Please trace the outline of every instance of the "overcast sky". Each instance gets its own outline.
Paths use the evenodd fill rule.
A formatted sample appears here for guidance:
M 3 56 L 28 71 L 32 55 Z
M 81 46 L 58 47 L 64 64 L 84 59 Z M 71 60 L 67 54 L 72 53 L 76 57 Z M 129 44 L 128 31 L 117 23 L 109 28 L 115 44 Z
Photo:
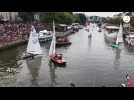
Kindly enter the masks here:
M 107 16 L 111 17 L 115 14 L 121 13 L 119 12 L 81 12 L 84 13 L 89 16 L 96 16 L 109 17 Z

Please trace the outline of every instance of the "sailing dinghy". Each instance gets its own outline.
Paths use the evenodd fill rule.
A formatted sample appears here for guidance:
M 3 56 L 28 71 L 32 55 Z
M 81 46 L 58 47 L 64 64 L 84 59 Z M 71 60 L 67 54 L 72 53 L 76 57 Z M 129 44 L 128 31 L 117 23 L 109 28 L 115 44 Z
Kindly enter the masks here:
M 55 24 L 53 20 L 53 36 L 50 48 L 49 53 L 49 57 L 52 62 L 59 65 L 65 65 L 66 63 L 64 59 L 63 61 L 63 55 L 61 54 L 56 53 L 56 49 L 55 51 L 56 46 L 56 42 L 55 29 Z
M 119 31 L 117 35 L 116 44 L 113 44 L 112 47 L 114 48 L 118 48 L 120 43 L 124 42 L 123 41 L 123 35 L 122 37 L 123 32 L 123 29 L 121 23 L 120 26 Z
M 38 35 L 33 25 L 31 28 L 31 30 L 30 35 L 28 43 L 26 52 L 23 56 L 22 58 L 25 59 L 30 57 L 34 58 L 33 57 L 37 55 L 41 55 L 42 53 L 42 52 L 38 38 Z
M 91 32 L 91 28 L 88 24 L 88 30 L 89 34 L 88 37 L 91 38 L 92 36 Z

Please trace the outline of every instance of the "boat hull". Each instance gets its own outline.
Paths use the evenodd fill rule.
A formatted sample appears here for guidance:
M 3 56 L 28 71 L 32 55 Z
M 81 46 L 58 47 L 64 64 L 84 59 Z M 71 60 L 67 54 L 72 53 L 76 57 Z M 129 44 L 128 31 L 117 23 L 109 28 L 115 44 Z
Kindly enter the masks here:
M 59 65 L 66 65 L 66 62 L 62 60 L 57 60 L 53 57 L 50 58 L 53 63 Z
M 107 41 L 115 43 L 116 42 L 117 34 L 118 33 L 114 33 L 108 34 L 109 33 L 104 33 L 104 36 Z
M 43 37 L 45 38 L 41 37 L 43 38 L 39 38 L 39 42 L 43 43 L 44 42 L 51 41 L 52 39 L 52 37 Z
M 58 42 L 57 41 L 56 46 L 62 46 L 71 45 L 73 43 L 69 42 Z

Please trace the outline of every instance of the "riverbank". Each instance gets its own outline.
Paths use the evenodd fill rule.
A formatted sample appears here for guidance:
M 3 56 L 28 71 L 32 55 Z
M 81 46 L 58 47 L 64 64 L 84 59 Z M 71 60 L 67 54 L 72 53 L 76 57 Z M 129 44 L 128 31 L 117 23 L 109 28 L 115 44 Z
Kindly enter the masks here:
M 12 41 L 13 42 L 8 42 L 0 44 L 0 51 L 4 50 L 15 47 L 22 45 L 26 43 L 27 43 L 28 39 L 24 39 L 22 40 L 21 38 L 20 40 Z M 56 35 L 57 33 L 56 37 L 61 37 L 68 36 L 74 33 L 72 33 L 72 30 L 71 30 L 64 32 L 57 32 Z
M 13 41 L 8 43 L 0 44 L 0 51 L 1 51 L 11 48 L 19 46 L 24 44 L 27 43 L 28 40 L 16 40 L 18 41 Z

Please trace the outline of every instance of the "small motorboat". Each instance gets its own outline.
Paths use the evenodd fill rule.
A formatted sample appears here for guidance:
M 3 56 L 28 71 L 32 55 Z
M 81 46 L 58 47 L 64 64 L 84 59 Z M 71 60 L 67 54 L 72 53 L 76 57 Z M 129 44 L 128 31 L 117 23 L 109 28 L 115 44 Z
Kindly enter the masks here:
M 57 38 L 56 42 L 56 46 L 71 45 L 72 43 L 65 37 L 59 37 L 61 38 Z
M 50 58 L 53 63 L 60 65 L 65 65 L 66 63 L 64 59 L 63 61 L 63 57 L 62 54 L 57 54 L 56 52 L 55 56 L 51 56 Z
M 52 32 L 51 31 L 43 30 L 44 31 L 40 31 L 39 34 L 39 42 L 43 43 L 44 42 L 51 40 L 52 40 Z

